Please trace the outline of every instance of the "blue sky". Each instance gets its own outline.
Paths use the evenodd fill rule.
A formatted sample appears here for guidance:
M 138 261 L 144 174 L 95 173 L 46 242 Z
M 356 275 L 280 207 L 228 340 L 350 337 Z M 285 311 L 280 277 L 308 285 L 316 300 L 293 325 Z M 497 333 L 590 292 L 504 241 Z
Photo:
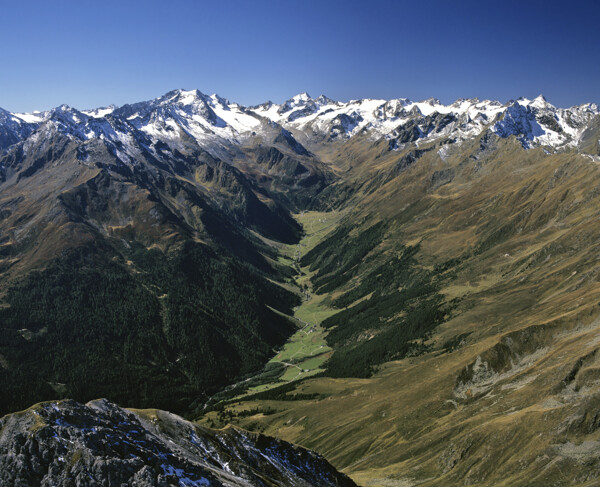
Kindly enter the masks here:
M 600 102 L 600 38 L 597 27 L 600 16 L 600 1 L 453 1 L 413 0 L 409 1 L 351 0 L 299 1 L 295 0 L 201 1 L 180 0 L 26 1 L 2 3 L 0 22 L 0 107 L 14 111 L 43 110 L 65 103 L 81 109 L 150 99 L 176 88 L 197 89 L 248 105 L 270 100 L 280 102 L 304 90 L 317 97 L 321 93 L 335 99 L 407 97 L 416 100 L 435 97 L 446 103 L 464 96 L 506 100 L 523 96 L 533 98 L 542 92 L 556 106 L 569 106 L 589 101 Z

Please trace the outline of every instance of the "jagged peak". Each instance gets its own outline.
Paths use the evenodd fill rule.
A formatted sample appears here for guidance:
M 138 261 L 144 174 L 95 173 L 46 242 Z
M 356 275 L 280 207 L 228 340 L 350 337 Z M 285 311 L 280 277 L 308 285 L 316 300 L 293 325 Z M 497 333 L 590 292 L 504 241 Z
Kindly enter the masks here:
M 323 94 L 321 94 L 314 100 L 316 101 L 323 104 L 336 104 L 337 102 Z
M 271 100 L 267 100 L 267 101 L 257 105 L 252 105 L 248 107 L 249 109 L 254 110 L 268 110 L 275 105 Z
M 394 99 L 391 99 L 384 102 L 382 106 L 387 107 L 401 108 L 411 104 L 412 102 L 410 99 L 406 98 L 398 98 Z
M 428 104 L 432 106 L 438 105 L 442 105 L 441 101 L 439 99 L 432 97 L 422 101 L 422 103 L 424 103 Z
M 298 94 L 291 98 L 287 100 L 282 104 L 280 106 L 278 110 L 278 114 L 283 114 L 292 110 L 297 107 L 302 107 L 314 101 L 306 91 L 302 93 Z
M 513 111 L 517 110 L 524 110 L 522 109 L 529 110 L 531 107 L 531 100 L 527 98 L 523 97 L 520 97 L 515 100 L 511 100 L 507 102 L 506 106 L 508 109 Z
M 488 106 L 492 106 L 499 107 L 506 105 L 497 100 L 484 99 L 478 103 L 484 104 Z
M 86 114 L 66 104 L 63 104 L 59 106 L 52 109 L 48 114 L 48 120 L 55 120 L 66 121 L 77 124 L 84 122 L 89 118 Z
M 538 108 L 555 108 L 547 101 L 546 97 L 542 94 L 539 94 L 531 103 L 531 105 Z
M 162 96 L 157 99 L 161 104 L 172 104 L 174 103 L 186 105 L 187 104 L 192 104 L 200 100 L 205 101 L 208 97 L 197 89 L 189 90 L 182 89 L 178 89 L 169 92 Z
M 116 108 L 112 106 L 90 110 L 79 111 L 65 104 L 43 114 L 5 114 L 2 124 L 38 123 L 53 120 L 70 127 L 79 126 L 86 137 L 94 137 L 94 128 L 84 127 L 93 119 L 101 118 L 111 113 L 111 117 L 146 132 L 152 137 L 179 138 L 177 126 L 207 146 L 216 138 L 238 143 L 248 134 L 259 132 L 266 119 L 288 128 L 300 129 L 310 125 L 314 130 L 326 132 L 338 128 L 340 118 L 349 117 L 355 121 L 343 128 L 344 136 L 369 133 L 374 137 L 393 138 L 403 124 L 425 118 L 425 124 L 438 124 L 440 119 L 451 115 L 461 122 L 450 126 L 445 119 L 443 129 L 423 133 L 422 137 L 445 137 L 452 131 L 455 137 L 465 138 L 481 132 L 485 126 L 503 119 L 528 119 L 533 124 L 537 119 L 542 126 L 561 135 L 548 142 L 558 147 L 572 142 L 581 128 L 598 112 L 598 105 L 590 103 L 567 109 L 556 109 L 542 94 L 531 100 L 524 97 L 504 103 L 476 98 L 460 98 L 448 105 L 433 97 L 416 103 L 405 97 L 388 100 L 367 98 L 342 102 L 333 100 L 322 94 L 313 99 L 307 92 L 300 93 L 281 104 L 266 103 L 248 108 L 230 101 L 216 94 L 206 95 L 197 89 L 189 90 L 182 88 L 170 91 L 158 98 Z M 0 110 L 0 117 L 8 112 Z M 506 129 L 502 133 L 515 131 Z M 547 117 L 554 117 L 556 123 Z
M 296 102 L 306 102 L 312 100 L 311 96 L 306 92 L 302 92 L 294 96 L 291 100 L 292 100 Z
M 524 97 L 519 97 L 516 101 L 510 100 L 507 104 L 507 106 L 518 104 L 522 106 L 535 108 L 540 109 L 549 109 L 554 110 L 556 107 L 549 103 L 544 95 L 540 94 L 535 99 L 531 99 Z
M 577 105 L 572 106 L 568 108 L 558 108 L 557 110 L 564 113 L 569 112 L 581 114 L 587 113 L 589 115 L 596 115 L 600 114 L 600 108 L 597 103 L 588 102 Z
M 68 112 L 77 111 L 71 107 L 67 104 L 62 104 L 56 107 L 51 110 L 51 113 L 64 112 Z
M 450 106 L 454 108 L 458 108 L 462 105 L 467 104 L 472 105 L 476 105 L 481 103 L 480 99 L 477 97 L 473 97 L 475 98 L 460 98 L 454 101 Z
M 424 115 L 416 103 L 410 110 L 410 112 L 409 112 L 411 116 L 419 116 Z
M 209 98 L 214 102 L 212 103 L 218 104 L 225 107 L 233 104 L 227 99 L 215 93 L 212 93 Z M 238 104 L 234 103 L 233 105 L 239 106 Z

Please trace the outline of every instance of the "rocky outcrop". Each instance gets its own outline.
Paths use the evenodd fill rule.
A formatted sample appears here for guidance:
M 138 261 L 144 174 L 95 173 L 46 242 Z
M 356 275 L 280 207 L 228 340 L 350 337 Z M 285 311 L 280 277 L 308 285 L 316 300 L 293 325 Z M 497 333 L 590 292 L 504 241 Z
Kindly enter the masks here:
M 324 458 L 310 451 L 279 440 L 231 427 L 219 431 L 200 427 L 173 414 L 158 410 L 128 411 L 102 398 L 84 405 L 71 400 L 38 404 L 25 411 L 6 416 L 0 420 L 0 485 L 23 486 L 88 486 L 92 485 L 151 486 L 355 486 L 349 478 L 335 470 Z

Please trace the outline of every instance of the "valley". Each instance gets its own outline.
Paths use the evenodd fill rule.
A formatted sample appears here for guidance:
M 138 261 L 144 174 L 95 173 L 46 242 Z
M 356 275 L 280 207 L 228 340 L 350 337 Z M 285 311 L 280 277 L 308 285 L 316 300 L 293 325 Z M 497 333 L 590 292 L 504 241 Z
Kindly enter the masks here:
M 320 326 L 322 321 L 337 311 L 321 304 L 325 296 L 315 296 L 310 286 L 310 274 L 306 268 L 301 268 L 300 263 L 302 256 L 322 240 L 326 235 L 334 230 L 342 216 L 339 212 L 316 212 L 310 211 L 296 215 L 297 222 L 304 228 L 304 236 L 295 247 L 285 249 L 281 252 L 293 260 L 293 267 L 300 274 L 295 274 L 294 279 L 302 294 L 302 303 L 294 309 L 294 318 L 298 321 L 300 328 L 269 363 L 279 363 L 286 366 L 286 372 L 279 380 L 286 382 L 308 377 L 323 371 L 320 367 L 331 355 L 331 349 L 327 344 L 324 338 L 326 331 Z M 271 388 L 274 384 L 267 384 L 262 387 L 251 389 L 247 393 L 258 392 Z
M 300 267 L 300 260 L 303 254 L 309 251 L 328 234 L 334 230 L 344 214 L 340 212 L 329 212 L 305 211 L 294 216 L 304 230 L 304 234 L 298 245 L 278 245 L 281 260 L 294 270 L 291 279 L 302 299 L 301 303 L 293 309 L 293 317 L 298 329 L 267 363 L 263 371 L 228 387 L 206 402 L 211 407 L 218 407 L 220 401 L 227 399 L 241 399 L 251 394 L 267 391 L 282 385 L 317 374 L 323 371 L 321 367 L 332 354 L 332 350 L 325 341 L 326 332 L 321 325 L 322 321 L 336 313 L 336 310 L 323 305 L 324 296 L 313 295 L 310 285 L 310 270 Z M 213 424 L 216 419 L 216 413 L 208 417 Z

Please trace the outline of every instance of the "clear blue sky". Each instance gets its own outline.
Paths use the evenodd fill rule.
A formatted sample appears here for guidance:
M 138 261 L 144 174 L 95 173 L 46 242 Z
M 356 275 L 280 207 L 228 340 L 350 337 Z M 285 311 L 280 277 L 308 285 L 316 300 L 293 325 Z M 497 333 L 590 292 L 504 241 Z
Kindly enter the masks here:
M 3 2 L 0 19 L 0 107 L 14 111 L 42 110 L 65 103 L 81 109 L 150 99 L 176 88 L 197 89 L 248 105 L 270 100 L 280 102 L 304 90 L 315 96 L 323 93 L 334 99 L 409 97 L 415 101 L 433 96 L 447 103 L 461 97 L 493 98 L 504 102 L 520 96 L 533 97 L 542 92 L 555 106 L 569 106 L 589 101 L 600 102 L 600 2 L 533 0 L 428 1 L 332 0 L 308 1 L 287 0 L 267 1 L 118 0 L 25 1 Z

